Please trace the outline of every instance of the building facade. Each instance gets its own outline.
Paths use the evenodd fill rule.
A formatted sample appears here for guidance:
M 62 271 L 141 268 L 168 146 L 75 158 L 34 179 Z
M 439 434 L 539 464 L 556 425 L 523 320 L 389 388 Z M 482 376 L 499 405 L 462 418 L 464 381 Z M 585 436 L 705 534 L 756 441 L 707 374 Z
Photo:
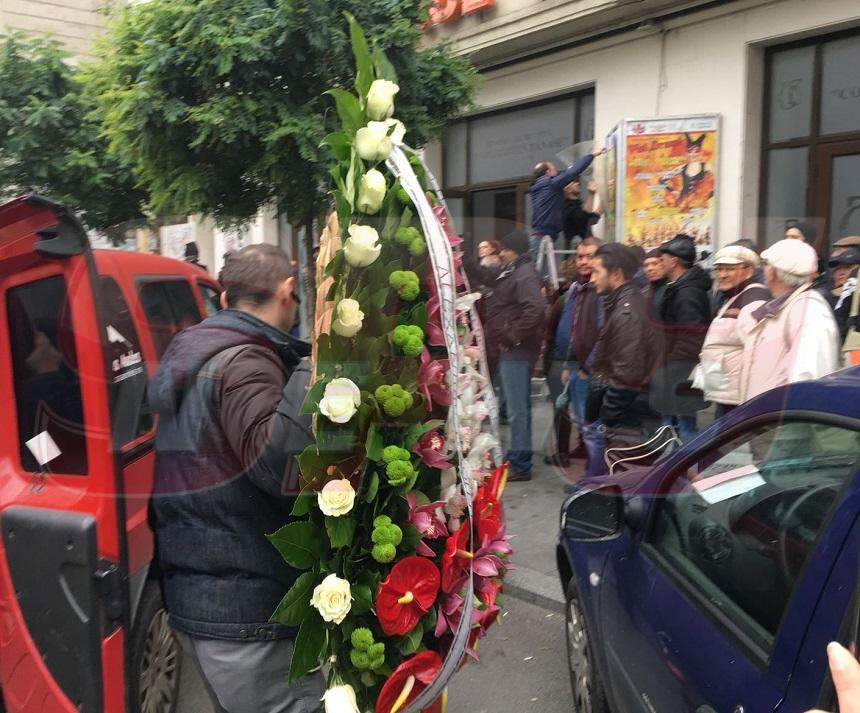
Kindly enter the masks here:
M 103 31 L 106 19 L 101 10 L 105 3 L 101 0 L 53 0 L 49 2 L 38 0 L 0 0 L 0 34 L 15 31 L 52 35 L 62 42 L 70 52 L 77 56 L 88 56 L 94 38 Z
M 805 220 L 819 227 L 819 248 L 845 234 L 860 234 L 860 4 L 855 0 L 731 0 L 719 2 L 685 2 L 601 0 L 482 0 L 480 8 L 467 8 L 465 0 L 438 0 L 435 24 L 427 28 L 427 41 L 448 41 L 474 61 L 483 75 L 476 111 L 450 128 L 442 145 L 427 148 L 428 162 L 441 179 L 467 238 L 497 237 L 514 221 L 528 226 L 531 167 L 539 159 L 569 159 L 570 147 L 593 136 L 599 144 L 621 120 L 716 114 L 720 121 L 720 146 L 716 168 L 717 217 L 714 241 L 718 247 L 744 236 L 765 245 L 782 236 L 786 220 Z

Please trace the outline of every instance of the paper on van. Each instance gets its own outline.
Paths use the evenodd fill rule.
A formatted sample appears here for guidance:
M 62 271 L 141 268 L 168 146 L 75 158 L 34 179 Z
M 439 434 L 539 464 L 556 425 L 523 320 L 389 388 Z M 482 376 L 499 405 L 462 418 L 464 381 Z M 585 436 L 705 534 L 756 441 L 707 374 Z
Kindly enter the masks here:
M 43 431 L 27 441 L 25 443 L 39 465 L 43 467 L 52 460 L 61 455 L 61 451 L 48 431 Z

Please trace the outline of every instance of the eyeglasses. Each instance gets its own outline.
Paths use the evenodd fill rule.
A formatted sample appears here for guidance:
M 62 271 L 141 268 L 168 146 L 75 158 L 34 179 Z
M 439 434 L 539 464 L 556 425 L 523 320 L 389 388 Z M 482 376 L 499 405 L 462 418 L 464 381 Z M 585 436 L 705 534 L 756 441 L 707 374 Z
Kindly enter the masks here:
M 714 271 L 718 273 L 723 272 L 729 272 L 727 273 L 736 272 L 742 265 L 718 265 L 714 267 Z

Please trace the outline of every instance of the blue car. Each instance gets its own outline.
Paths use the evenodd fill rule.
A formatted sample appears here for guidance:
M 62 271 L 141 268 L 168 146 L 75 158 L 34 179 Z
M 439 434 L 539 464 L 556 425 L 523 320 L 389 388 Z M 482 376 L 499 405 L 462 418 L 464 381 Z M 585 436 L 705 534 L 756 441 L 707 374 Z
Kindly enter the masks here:
M 797 713 L 816 707 L 833 711 L 836 703 L 827 669 L 826 644 L 833 640 L 856 644 L 858 625 L 858 548 L 860 525 L 860 368 L 851 368 L 822 379 L 773 390 L 738 408 L 656 466 L 582 481 L 562 507 L 557 559 L 567 603 L 567 636 L 574 709 L 578 713 L 762 713 L 775 710 Z

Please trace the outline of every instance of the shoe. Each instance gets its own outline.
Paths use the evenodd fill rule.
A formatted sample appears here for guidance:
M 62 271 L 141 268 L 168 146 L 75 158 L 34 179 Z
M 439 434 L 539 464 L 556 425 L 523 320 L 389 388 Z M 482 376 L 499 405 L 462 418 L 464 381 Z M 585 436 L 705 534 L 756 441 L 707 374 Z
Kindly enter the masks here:
M 507 478 L 507 482 L 521 482 L 530 481 L 532 478 L 532 473 L 530 472 L 526 473 L 517 471 L 510 469 Z
M 570 459 L 585 459 L 587 456 L 587 452 L 584 444 L 580 441 L 576 448 L 569 452 L 566 456 Z
M 570 466 L 570 462 L 569 458 L 567 454 L 556 454 L 552 456 L 545 456 L 544 463 L 548 465 L 553 465 L 562 468 L 567 468 Z

